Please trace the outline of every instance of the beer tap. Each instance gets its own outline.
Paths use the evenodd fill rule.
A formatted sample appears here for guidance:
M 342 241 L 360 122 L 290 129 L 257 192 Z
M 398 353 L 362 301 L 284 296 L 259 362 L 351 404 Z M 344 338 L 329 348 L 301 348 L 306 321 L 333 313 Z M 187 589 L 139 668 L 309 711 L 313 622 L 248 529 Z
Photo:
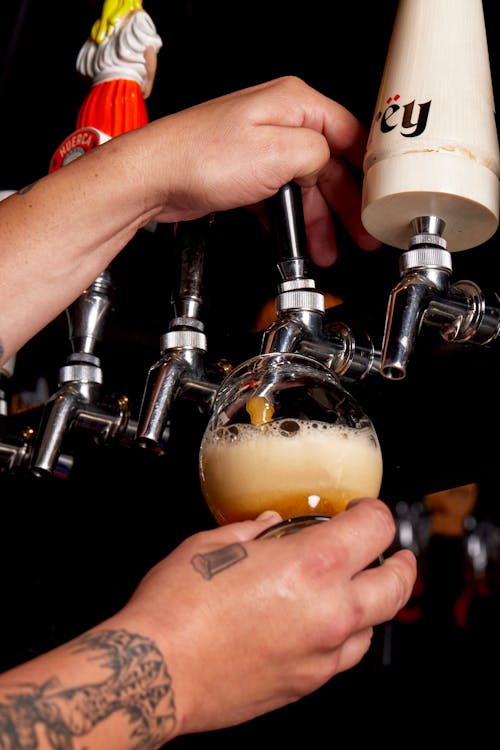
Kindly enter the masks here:
M 12 434 L 11 427 L 9 423 L 9 402 L 7 385 L 7 380 L 11 378 L 15 367 L 16 355 L 14 355 L 0 367 L 0 423 L 1 427 L 0 448 L 0 470 L 11 472 L 25 464 L 30 450 L 30 444 L 33 432 L 30 428 L 22 431 L 21 434 Z
M 362 217 L 366 229 L 384 243 L 404 250 L 400 258 L 400 279 L 391 292 L 388 303 L 382 349 L 381 372 L 384 377 L 395 380 L 404 378 L 418 334 L 424 323 L 437 327 L 445 341 L 489 344 L 499 336 L 500 309 L 488 303 L 479 287 L 473 281 L 462 281 L 452 284 L 452 253 L 474 248 L 490 239 L 498 228 L 500 196 L 499 190 L 500 158 L 484 14 L 481 0 L 458 0 L 452 6 L 444 0 L 427 3 L 416 0 L 400 0 L 398 7 L 365 154 Z
M 31 417 L 35 415 L 36 409 L 28 409 L 19 416 L 10 412 L 6 381 L 12 377 L 15 368 L 16 356 L 15 354 L 0 367 L 0 472 L 18 473 L 29 469 L 36 432 L 37 419 L 32 423 Z M 59 479 L 65 479 L 69 476 L 73 463 L 72 456 L 61 454 L 58 458 L 53 474 Z
M 114 441 L 132 444 L 135 427 L 129 419 L 130 411 L 127 396 L 117 396 L 101 400 L 103 374 L 99 357 L 95 353 L 95 348 L 101 342 L 103 330 L 112 307 L 112 285 L 110 271 L 105 269 L 66 311 L 69 327 L 70 339 L 73 351 L 68 357 L 66 363 L 59 371 L 59 389 L 45 404 L 34 448 L 31 466 L 32 473 L 37 476 L 52 475 L 66 437 L 71 433 L 87 432 L 98 442 Z
M 173 315 L 167 331 L 160 339 L 161 358 L 149 369 L 139 414 L 136 438 L 138 446 L 163 452 L 169 437 L 169 421 L 175 401 L 180 398 L 196 402 L 202 411 L 210 409 L 218 386 L 208 377 L 205 361 L 207 342 L 204 323 L 201 318 L 205 250 L 214 217 L 210 216 L 197 220 L 178 224 L 176 228 L 180 266 L 178 288 L 173 287 L 172 299 Z
M 397 380 L 405 378 L 409 360 L 422 325 L 427 324 L 438 328 L 444 341 L 490 344 L 498 337 L 500 330 L 500 309 L 487 303 L 481 290 L 474 282 L 465 280 L 451 284 L 452 258 L 442 234 L 445 222 L 433 216 L 415 218 L 409 249 L 400 256 L 400 281 L 391 292 L 388 305 L 383 343 L 381 371 L 386 378 Z
M 282 187 L 276 195 L 269 199 L 267 205 L 270 224 L 278 252 L 278 269 L 282 279 L 276 300 L 277 321 L 269 326 L 263 336 L 262 353 L 281 351 L 302 353 L 320 361 L 345 380 L 356 381 L 379 374 L 380 354 L 369 335 L 362 332 L 355 333 L 346 323 L 324 324 L 325 302 L 323 294 L 316 289 L 315 281 L 310 277 L 305 226 L 300 186 L 293 182 Z

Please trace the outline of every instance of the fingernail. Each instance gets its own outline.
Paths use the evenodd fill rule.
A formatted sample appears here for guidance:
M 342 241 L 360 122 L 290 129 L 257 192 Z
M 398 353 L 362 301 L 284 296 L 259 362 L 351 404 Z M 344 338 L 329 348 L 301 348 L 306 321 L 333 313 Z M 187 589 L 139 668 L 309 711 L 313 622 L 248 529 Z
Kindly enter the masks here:
M 262 521 L 266 522 L 269 520 L 273 519 L 277 520 L 281 520 L 281 517 L 279 513 L 275 511 L 271 510 L 267 510 L 258 515 L 259 516 L 255 519 L 258 521 Z

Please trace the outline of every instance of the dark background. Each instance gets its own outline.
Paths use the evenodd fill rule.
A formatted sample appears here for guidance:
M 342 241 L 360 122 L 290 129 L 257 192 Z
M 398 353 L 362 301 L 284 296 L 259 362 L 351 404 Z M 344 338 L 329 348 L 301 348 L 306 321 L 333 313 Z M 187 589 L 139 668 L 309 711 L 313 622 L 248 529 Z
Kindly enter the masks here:
M 116 445 L 78 445 L 70 479 L 40 482 L 20 471 L 0 475 L 2 611 L 0 668 L 6 668 L 75 636 L 116 610 L 146 570 L 188 534 L 214 524 L 199 494 L 196 454 L 205 418 L 180 404 L 166 455 L 162 457 Z M 420 558 L 426 587 L 409 608 L 406 619 L 376 631 L 372 652 L 357 668 L 296 705 L 232 730 L 213 733 L 207 739 L 221 744 L 263 739 L 277 732 L 281 742 L 293 742 L 304 727 L 337 742 L 335 731 L 354 740 L 369 737 L 390 746 L 431 730 L 448 735 L 464 724 L 473 728 L 476 738 L 489 736 L 496 719 L 490 708 L 498 672 L 498 550 L 489 567 L 489 595 L 480 597 L 475 582 L 467 626 L 458 628 L 452 615 L 453 601 L 470 584 L 463 540 L 433 539 Z M 153 92 L 147 103 L 150 120 L 214 96 L 284 74 L 295 74 L 342 103 L 370 126 L 397 2 L 308 2 L 296 8 L 288 3 L 258 0 L 243 6 L 228 2 L 144 0 L 163 40 Z M 384 450 L 384 499 L 395 508 L 399 501 L 418 502 L 424 493 L 475 481 L 480 485 L 479 519 L 498 524 L 498 354 L 495 348 L 449 345 L 424 331 L 405 383 L 378 382 L 352 387 L 374 421 Z M 102 6 L 95 0 L 44 3 L 28 1 L 4 4 L 0 29 L 0 189 L 18 189 L 46 173 L 55 148 L 74 128 L 76 114 L 88 87 L 75 73 L 76 56 Z M 159 358 L 159 344 L 170 318 L 171 231 L 161 226 L 153 233 L 141 232 L 112 265 L 117 290 L 116 305 L 101 352 L 106 392 L 127 394 L 136 416 L 148 368 Z M 225 356 L 235 363 L 258 351 L 260 336 L 250 332 L 261 305 L 276 293 L 277 279 L 270 240 L 247 212 L 236 210 L 218 218 L 204 309 L 211 357 Z M 346 302 L 328 316 L 361 326 L 380 342 L 388 294 L 398 279 L 397 251 L 386 247 L 374 254 L 361 253 L 339 229 L 341 256 L 333 268 L 314 272 L 320 289 L 342 295 Z M 8 395 L 32 407 L 18 419 L 3 420 L 4 430 L 18 432 L 39 419 L 40 382 L 52 394 L 69 349 L 65 316 L 59 317 L 20 351 Z M 473 279 L 493 301 L 498 290 L 498 235 L 483 246 L 454 255 L 454 279 Z M 497 0 L 484 1 L 495 99 L 500 85 Z M 182 737 L 173 744 L 201 747 L 208 737 Z M 444 698 L 454 707 L 454 719 L 442 712 Z

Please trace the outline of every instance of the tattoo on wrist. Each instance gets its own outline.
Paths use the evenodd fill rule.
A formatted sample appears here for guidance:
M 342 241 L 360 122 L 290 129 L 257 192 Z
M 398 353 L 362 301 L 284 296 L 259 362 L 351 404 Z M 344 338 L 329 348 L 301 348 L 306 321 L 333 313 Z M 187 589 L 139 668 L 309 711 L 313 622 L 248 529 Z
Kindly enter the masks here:
M 45 733 L 49 746 L 55 750 L 72 750 L 74 739 L 88 735 L 96 726 L 109 718 L 124 715 L 130 734 L 130 750 L 151 750 L 165 742 L 172 736 L 176 723 L 176 710 L 171 678 L 158 647 L 149 638 L 122 630 L 103 630 L 85 634 L 71 643 L 69 647 L 73 653 L 89 653 L 89 661 L 97 662 L 107 675 L 95 682 L 61 687 L 55 677 L 40 685 L 32 684 L 10 685 L 0 693 L 0 747 L 23 748 L 28 737 L 30 750 L 39 748 L 37 737 Z
M 207 581 L 217 574 L 239 562 L 249 555 L 246 549 L 241 543 L 234 543 L 208 553 L 201 554 L 197 554 L 191 559 L 191 563 L 196 571 L 200 573 Z

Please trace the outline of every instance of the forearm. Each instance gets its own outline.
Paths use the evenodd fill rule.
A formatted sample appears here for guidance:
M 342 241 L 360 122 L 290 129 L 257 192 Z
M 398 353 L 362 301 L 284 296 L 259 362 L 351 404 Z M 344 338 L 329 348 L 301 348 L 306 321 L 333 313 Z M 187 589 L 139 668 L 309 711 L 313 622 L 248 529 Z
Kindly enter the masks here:
M 348 111 L 291 76 L 212 100 L 120 135 L 40 180 L 27 192 L 3 200 L 0 230 L 0 341 L 4 348 L 3 359 L 7 359 L 79 295 L 99 274 L 140 228 L 153 219 L 164 222 L 188 221 L 208 214 L 263 202 L 293 178 L 308 191 L 304 206 L 311 258 L 322 266 L 333 263 L 337 252 L 330 205 L 346 226 L 353 239 L 367 250 L 380 246 L 362 227 L 360 209 L 360 186 L 349 166 L 361 167 L 365 129 Z
M 5 200 L 2 205 L 2 220 L 0 227 L 0 340 L 4 348 L 4 359 L 11 355 L 62 311 L 91 283 L 133 236 L 157 211 L 154 206 L 146 206 L 142 191 L 146 189 L 133 168 L 134 154 L 111 142 L 101 154 L 96 150 Z
M 162 654 L 153 638 L 139 629 L 122 629 L 120 619 L 114 618 L 71 642 L 5 673 L 0 678 L 0 746 L 29 747 L 33 750 L 51 750 L 55 747 L 70 747 L 75 750 L 91 747 L 95 750 L 131 750 L 139 746 L 154 750 L 178 734 L 178 724 L 172 679 Z
M 369 649 L 374 625 L 390 620 L 408 600 L 416 577 L 416 560 L 409 550 L 400 550 L 375 568 L 366 566 L 386 549 L 394 538 L 394 519 L 383 502 L 364 498 L 326 523 L 312 525 L 296 534 L 267 542 L 255 538 L 280 518 L 276 513 L 263 514 L 257 520 L 231 524 L 190 536 L 146 574 L 124 607 L 115 615 L 73 641 L 0 676 L 0 747 L 52 750 L 58 748 L 105 750 L 156 750 L 174 737 L 233 726 L 294 702 L 317 689 L 336 674 L 356 665 Z M 358 544 L 352 544 L 354 529 Z

